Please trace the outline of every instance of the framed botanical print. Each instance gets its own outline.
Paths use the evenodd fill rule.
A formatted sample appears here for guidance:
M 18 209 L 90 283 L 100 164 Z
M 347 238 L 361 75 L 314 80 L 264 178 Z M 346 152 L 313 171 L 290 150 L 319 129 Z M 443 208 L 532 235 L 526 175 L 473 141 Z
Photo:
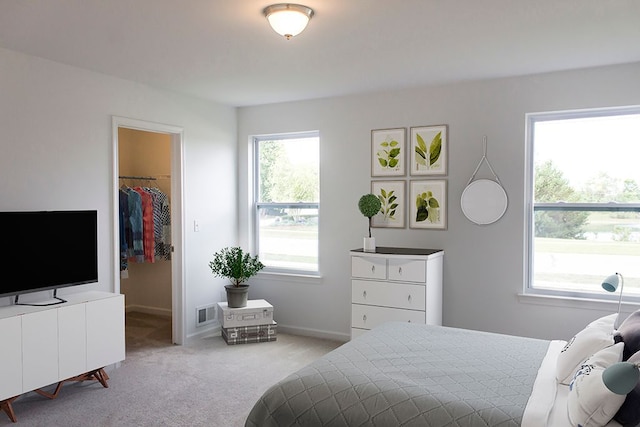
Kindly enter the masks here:
M 410 127 L 410 175 L 447 175 L 447 170 L 448 144 L 447 145 L 448 129 L 447 125 L 438 125 L 434 126 Z
M 406 204 L 405 195 L 405 190 L 406 184 L 403 179 L 398 181 L 372 181 L 371 186 L 372 194 L 376 195 L 381 202 L 381 208 L 379 213 L 372 217 L 372 227 L 387 228 L 405 228 L 405 208 Z
M 409 228 L 420 229 L 446 229 L 447 225 L 447 184 L 446 180 L 410 180 L 409 203 Z
M 394 129 L 380 129 L 371 131 L 371 158 L 372 164 L 371 177 L 382 176 L 404 176 L 406 173 L 405 165 L 406 137 L 406 128 L 396 128 Z

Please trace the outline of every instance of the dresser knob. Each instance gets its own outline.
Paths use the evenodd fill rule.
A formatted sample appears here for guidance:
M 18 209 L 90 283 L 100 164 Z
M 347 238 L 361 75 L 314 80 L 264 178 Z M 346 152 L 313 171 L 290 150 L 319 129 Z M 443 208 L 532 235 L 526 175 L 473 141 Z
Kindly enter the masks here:
M 367 299 L 366 298 L 367 294 L 366 290 L 364 291 L 363 292 L 363 298 Z
M 413 300 L 412 299 L 411 295 L 408 295 L 408 301 L 409 303 Z
M 365 315 L 363 315 L 363 322 L 366 322 L 367 318 L 367 316 Z
M 373 264 L 371 268 L 372 273 L 375 273 L 375 267 Z
M 399 275 L 402 275 L 402 267 L 399 267 L 398 270 Z
M 411 323 L 411 320 L 408 320 L 408 323 Z

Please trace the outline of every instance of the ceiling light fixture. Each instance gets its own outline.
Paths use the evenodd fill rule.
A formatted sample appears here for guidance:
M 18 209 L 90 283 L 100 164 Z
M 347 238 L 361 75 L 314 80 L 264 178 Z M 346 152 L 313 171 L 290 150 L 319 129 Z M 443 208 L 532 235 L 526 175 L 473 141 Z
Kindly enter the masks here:
M 302 32 L 306 27 L 314 12 L 310 7 L 297 4 L 282 3 L 268 6 L 262 12 L 268 20 L 272 28 L 279 34 L 283 36 L 288 40 Z

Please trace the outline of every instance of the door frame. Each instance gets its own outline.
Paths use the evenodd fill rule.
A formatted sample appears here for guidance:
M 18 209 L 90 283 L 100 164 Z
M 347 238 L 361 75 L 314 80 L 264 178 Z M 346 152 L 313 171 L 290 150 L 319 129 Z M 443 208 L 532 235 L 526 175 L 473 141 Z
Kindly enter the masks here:
M 183 193 L 183 160 L 184 156 L 183 135 L 184 131 L 182 127 L 116 116 L 112 116 L 112 127 L 113 207 L 112 224 L 113 236 L 113 262 L 114 292 L 120 293 L 120 253 L 119 230 L 119 153 L 118 128 L 125 128 L 156 133 L 169 134 L 171 138 L 171 219 L 172 253 L 171 259 L 172 279 L 172 342 L 179 345 L 183 344 L 186 336 L 184 315 L 185 311 L 184 270 L 184 251 L 183 214 L 184 208 Z

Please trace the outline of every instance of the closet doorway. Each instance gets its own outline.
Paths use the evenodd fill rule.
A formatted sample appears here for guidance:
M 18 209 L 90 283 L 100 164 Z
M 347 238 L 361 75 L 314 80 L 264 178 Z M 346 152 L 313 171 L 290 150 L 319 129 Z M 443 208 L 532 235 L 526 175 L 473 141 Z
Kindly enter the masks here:
M 113 116 L 114 188 L 114 272 L 115 292 L 125 294 L 127 328 L 136 328 L 140 313 L 171 320 L 171 330 L 164 339 L 174 344 L 183 344 L 185 334 L 184 327 L 182 212 L 182 129 L 177 127 Z M 154 223 L 145 230 L 156 230 L 147 236 L 155 236 L 153 241 L 144 243 L 144 233 L 136 234 L 131 228 L 129 218 L 123 220 L 124 212 L 129 212 L 128 208 L 122 210 L 121 197 L 126 201 L 134 199 L 141 209 L 144 205 L 143 198 L 148 200 L 148 210 L 153 212 L 153 219 L 144 224 Z M 130 241 L 125 245 L 125 251 L 121 252 L 121 235 Z M 127 196 L 131 190 L 143 197 L 132 198 Z M 125 223 L 129 227 L 123 235 Z

